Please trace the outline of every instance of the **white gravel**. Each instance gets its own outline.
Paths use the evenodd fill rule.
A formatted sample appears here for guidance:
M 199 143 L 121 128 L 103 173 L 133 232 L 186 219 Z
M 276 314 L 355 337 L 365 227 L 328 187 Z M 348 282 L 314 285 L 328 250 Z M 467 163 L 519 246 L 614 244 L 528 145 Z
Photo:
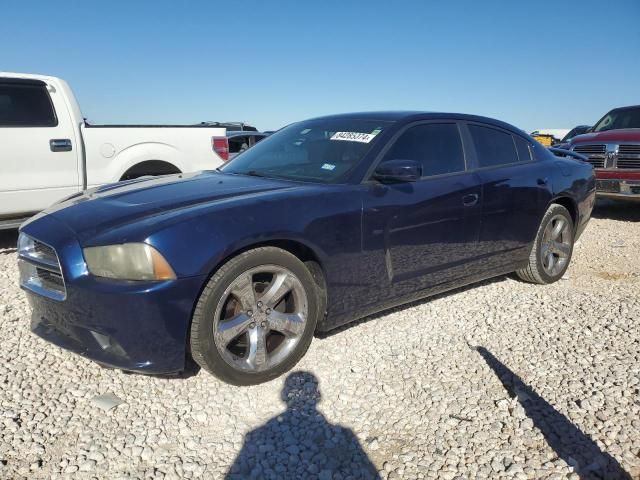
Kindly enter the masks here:
M 103 368 L 42 341 L 29 332 L 29 307 L 17 284 L 15 233 L 0 232 L 0 478 L 222 478 L 317 478 L 321 480 L 380 477 L 387 478 L 640 478 L 640 205 L 609 204 L 600 206 L 578 246 L 566 279 L 550 286 L 537 286 L 503 277 L 361 321 L 326 338 L 317 338 L 292 375 L 257 387 L 239 388 L 223 384 L 205 373 L 173 379 L 128 374 Z M 124 402 L 105 412 L 91 400 L 102 394 L 114 394 Z

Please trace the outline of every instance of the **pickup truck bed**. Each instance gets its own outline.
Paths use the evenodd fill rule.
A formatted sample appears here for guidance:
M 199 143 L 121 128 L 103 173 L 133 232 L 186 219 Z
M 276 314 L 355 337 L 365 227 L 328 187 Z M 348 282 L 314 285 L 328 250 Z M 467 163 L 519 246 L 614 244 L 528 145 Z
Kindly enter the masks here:
M 52 203 L 86 188 L 145 175 L 156 175 L 214 169 L 221 165 L 229 153 L 225 128 L 202 125 L 92 125 L 85 122 L 73 92 L 64 80 L 51 76 L 0 72 L 0 211 L 0 229 L 14 224 L 20 219 L 48 207 Z

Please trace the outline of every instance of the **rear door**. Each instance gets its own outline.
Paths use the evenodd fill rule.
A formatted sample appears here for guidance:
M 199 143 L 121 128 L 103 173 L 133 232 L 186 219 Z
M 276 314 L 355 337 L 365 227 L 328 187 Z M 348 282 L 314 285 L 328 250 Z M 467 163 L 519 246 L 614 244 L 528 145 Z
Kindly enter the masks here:
M 533 159 L 533 147 L 525 137 L 490 125 L 478 123 L 467 123 L 469 150 L 473 156 L 482 184 L 482 195 L 483 201 L 479 248 L 483 255 L 486 269 L 493 270 L 504 268 L 520 263 L 528 257 L 530 245 L 534 238 L 545 208 L 551 196 L 549 180 L 552 172 L 545 171 L 546 165 Z
M 387 282 L 393 285 L 392 289 L 381 289 L 385 294 L 389 292 L 396 296 L 430 288 L 470 274 L 467 266 L 475 257 L 480 224 L 481 190 L 477 175 L 467 171 L 463 147 L 457 122 L 438 121 L 410 126 L 399 135 L 384 155 L 381 162 L 400 159 L 416 160 L 423 165 L 423 177 L 414 183 L 386 184 L 372 183 L 364 199 L 363 247 L 368 253 L 375 251 L 386 272 Z
M 78 162 L 73 125 L 61 91 L 48 87 L 44 82 L 36 80 L 0 78 L 0 191 L 0 216 L 16 216 L 30 213 L 46 208 L 52 203 L 79 190 Z

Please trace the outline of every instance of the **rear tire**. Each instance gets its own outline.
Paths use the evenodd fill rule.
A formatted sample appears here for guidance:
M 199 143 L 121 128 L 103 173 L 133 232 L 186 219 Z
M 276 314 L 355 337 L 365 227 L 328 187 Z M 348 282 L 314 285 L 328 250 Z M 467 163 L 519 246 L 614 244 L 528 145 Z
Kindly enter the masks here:
M 572 255 L 574 240 L 574 224 L 570 214 L 566 208 L 558 204 L 551 204 L 541 222 L 532 248 L 530 253 L 528 266 L 515 272 L 519 278 L 528 282 L 540 284 L 547 284 L 554 283 L 562 277 L 568 268 Z
M 137 164 L 128 169 L 121 177 L 119 181 L 133 180 L 145 176 L 154 176 L 174 174 L 178 174 L 182 172 L 175 166 L 167 162 L 158 160 L 148 160 Z
M 205 287 L 196 305 L 190 332 L 190 346 L 193 359 L 197 364 L 223 381 L 235 385 L 254 385 L 268 381 L 281 375 L 292 368 L 306 352 L 312 340 L 323 302 L 313 277 L 303 262 L 287 251 L 273 247 L 260 247 L 240 254 L 227 262 L 214 274 Z

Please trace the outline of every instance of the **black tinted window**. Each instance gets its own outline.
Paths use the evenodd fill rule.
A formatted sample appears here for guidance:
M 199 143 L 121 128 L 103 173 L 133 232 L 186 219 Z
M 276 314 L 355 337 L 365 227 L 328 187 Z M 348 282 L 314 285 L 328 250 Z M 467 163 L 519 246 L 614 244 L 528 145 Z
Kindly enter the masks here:
M 495 129 L 476 125 L 469 125 L 469 128 L 477 154 L 480 167 L 487 167 L 515 163 L 518 159 L 512 135 Z
M 423 176 L 430 176 L 442 174 L 460 172 L 465 170 L 465 164 L 463 150 L 457 124 L 426 124 L 412 127 L 405 131 L 397 140 L 385 155 L 383 161 L 400 159 L 413 160 L 421 163 L 423 168 Z
M 517 136 L 514 136 L 517 151 L 519 159 L 519 161 L 524 162 L 531 161 L 531 152 L 529 146 L 529 142 L 522 138 Z
M 628 108 L 612 110 L 595 125 L 593 131 L 597 132 L 602 131 L 618 129 L 636 128 L 640 128 L 640 107 L 634 107 L 632 108 Z
M 57 126 L 57 120 L 47 91 L 44 86 L 32 85 L 0 84 L 0 126 Z
M 249 136 L 235 136 L 228 139 L 229 149 L 229 153 L 237 153 L 241 152 L 245 150 L 249 147 Z

